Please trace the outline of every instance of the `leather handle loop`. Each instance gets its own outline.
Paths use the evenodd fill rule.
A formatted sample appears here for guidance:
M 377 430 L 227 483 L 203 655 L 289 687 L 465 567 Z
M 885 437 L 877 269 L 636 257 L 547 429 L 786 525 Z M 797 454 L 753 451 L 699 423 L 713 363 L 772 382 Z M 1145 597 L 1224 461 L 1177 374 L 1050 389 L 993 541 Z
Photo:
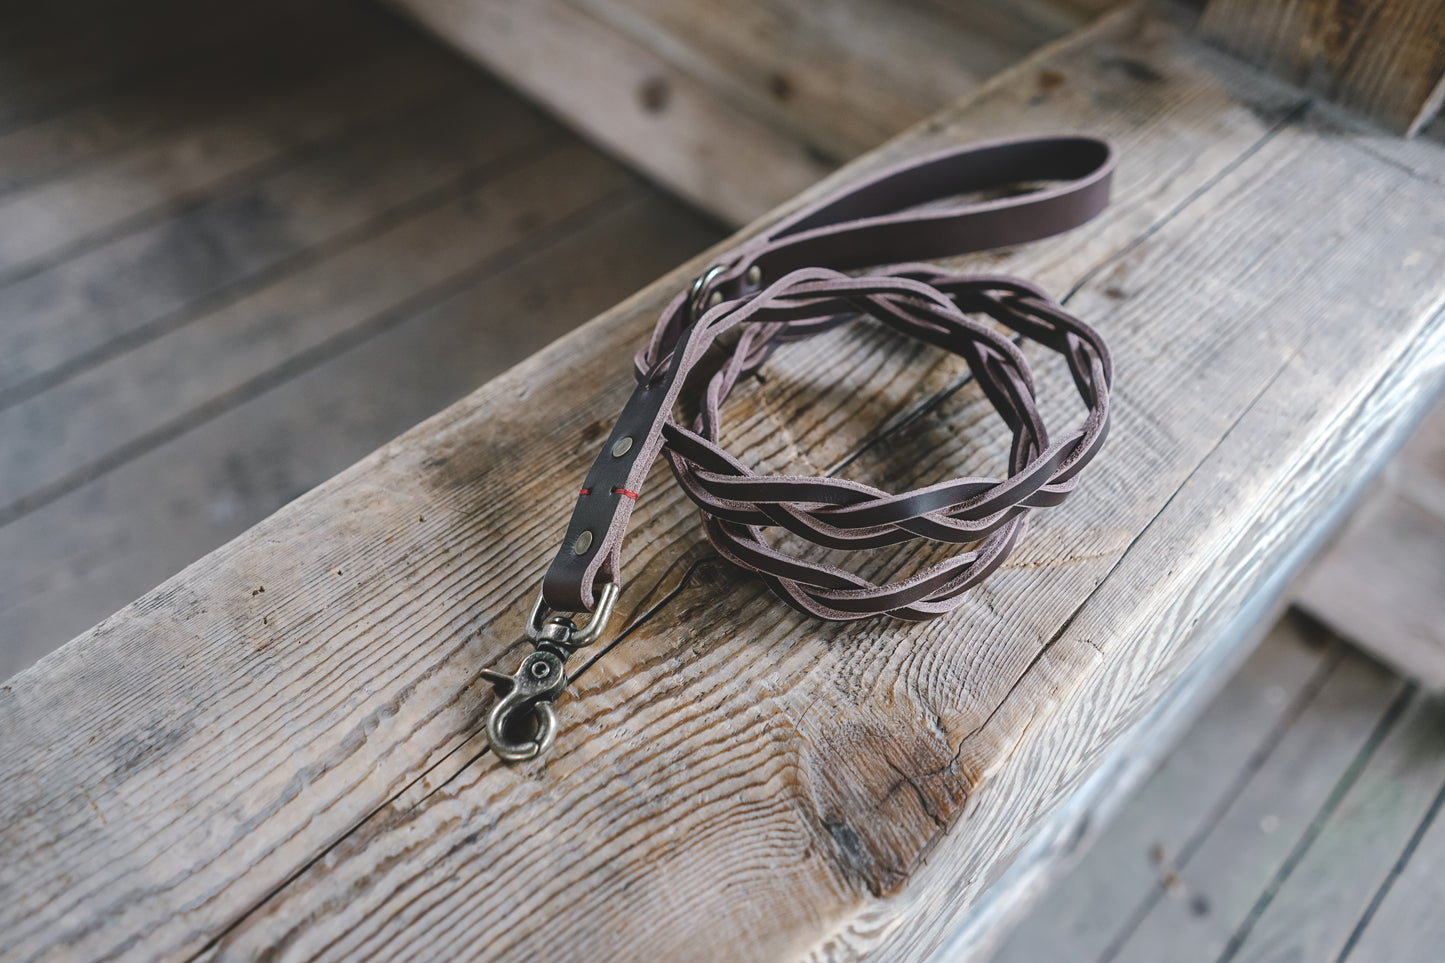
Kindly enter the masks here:
M 559 611 L 592 611 L 598 581 L 619 582 L 622 540 L 644 477 L 664 447 L 684 489 L 703 509 L 709 537 L 724 556 L 763 575 L 789 603 L 827 618 L 854 618 L 884 612 L 906 618 L 929 618 L 957 604 L 957 595 L 999 564 L 1021 535 L 1028 510 L 1060 502 L 1074 486 L 1074 475 L 1103 443 L 1112 370 L 1102 340 L 1034 287 L 1010 278 L 968 278 L 924 264 L 850 278 L 845 271 L 947 257 L 1037 240 L 1082 225 L 1107 206 L 1115 154 L 1107 142 L 1088 136 L 1066 135 L 996 141 L 945 151 L 888 168 L 784 219 L 715 261 L 710 290 L 680 293 L 667 307 L 636 363 L 640 382 L 584 481 L 564 541 L 542 581 L 545 604 Z M 715 446 L 721 403 L 741 375 L 758 367 L 778 344 L 824 331 L 862 314 L 961 355 L 1016 435 L 1007 480 L 977 480 L 895 496 L 836 479 L 760 479 Z M 982 541 L 978 547 L 897 584 L 878 586 L 836 569 L 779 555 L 765 544 L 763 530 L 778 525 L 824 545 L 866 548 L 921 537 L 951 542 Z M 968 316 L 979 312 L 1064 352 L 1091 413 L 1086 424 L 1062 442 L 1050 445 L 1034 405 L 1032 376 L 1013 342 Z M 686 430 L 672 421 L 672 410 L 692 368 L 720 334 L 742 327 L 731 361 L 712 379 L 698 425 Z M 949 204 L 943 199 L 1042 182 L 1036 190 Z
M 844 191 L 787 218 L 765 232 L 755 254 L 742 267 L 758 264 L 769 279 L 803 266 L 824 266 L 843 271 L 882 264 L 943 258 L 1042 239 L 1084 224 L 1106 206 L 1115 159 L 1112 147 L 1105 141 L 1088 136 L 1056 136 L 995 141 L 940 152 L 891 167 Z M 1025 193 L 927 209 L 918 207 L 962 194 L 995 191 L 1012 185 L 1055 182 Z

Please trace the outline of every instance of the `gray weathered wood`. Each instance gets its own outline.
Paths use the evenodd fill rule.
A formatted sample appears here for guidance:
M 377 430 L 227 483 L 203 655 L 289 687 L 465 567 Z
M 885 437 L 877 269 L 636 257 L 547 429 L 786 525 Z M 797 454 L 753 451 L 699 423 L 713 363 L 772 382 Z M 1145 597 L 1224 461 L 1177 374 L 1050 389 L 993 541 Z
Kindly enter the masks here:
M 398 0 L 399 4 L 423 24 L 553 110 L 595 142 L 623 157 L 634 160 L 650 175 L 705 210 L 733 224 L 743 224 L 765 212 L 770 205 L 811 185 L 834 165 L 811 154 L 805 146 L 716 96 L 703 84 L 673 66 L 653 50 L 565 0 L 505 0 L 493 4 L 461 0 Z
M 1104 957 L 1132 916 L 1157 895 L 1160 885 L 1178 886 L 1177 866 L 1207 835 L 1213 823 L 1314 697 L 1341 657 L 1339 645 L 1325 646 L 1300 620 L 1288 618 L 1278 624 L 1203 713 L 1087 851 L 1087 855 L 1048 891 L 992 958 L 995 963 L 1034 963 L 1045 960 L 1095 961 Z
M 1378 657 L 1434 690 L 1445 689 L 1445 405 L 1440 406 L 1427 418 L 1374 487 L 1370 495 L 1328 552 L 1315 562 L 1298 587 L 1298 604 Z
M 0 688 L 0 812 L 12 861 L 0 868 L 6 950 L 166 956 L 552 955 L 923 958 L 941 944 L 1022 844 L 1207 647 L 1354 486 L 1354 471 L 1387 457 L 1393 419 L 1424 404 L 1445 339 L 1439 308 L 1445 255 L 1441 186 L 1371 155 L 1349 128 L 1298 110 L 1294 93 L 1254 81 L 1147 14 L 1129 14 L 1017 68 L 956 109 L 863 161 L 858 170 L 961 139 L 1070 125 L 1107 134 L 1120 145 L 1119 201 L 1101 220 L 1062 239 L 972 262 L 1036 277 L 1109 334 L 1122 376 L 1114 438 L 1077 498 L 1038 523 L 1017 557 L 953 617 L 925 625 L 823 626 L 794 614 L 706 552 L 691 508 L 659 470 L 638 506 L 619 636 L 575 681 L 557 750 L 543 763 L 508 769 L 481 752 L 478 729 L 489 699 L 478 669 L 517 658 L 519 624 L 591 450 L 628 390 L 628 357 L 659 307 L 698 267 L 691 264 L 491 383 Z M 757 465 L 827 467 L 852 457 L 848 472 L 894 487 L 996 465 L 1007 443 L 956 363 L 871 331 L 839 331 L 815 346 L 832 359 L 825 385 L 809 352 L 783 352 L 732 407 L 729 443 Z M 1042 360 L 1037 374 L 1049 398 L 1067 398 L 1067 372 Z M 863 444 L 879 421 L 889 422 L 886 453 Z
M 1244 58 L 1410 136 L 1436 115 L 1445 94 L 1445 0 L 1370 0 L 1344 4 L 1329 0 L 1209 0 L 1200 23 L 1201 33 Z
M 1109 4 L 1063 0 L 1018 6 L 989 0 L 773 0 L 743 5 L 707 0 L 549 0 L 523 3 L 475 0 L 394 0 L 424 24 L 548 107 L 576 129 L 682 196 L 736 227 L 760 216 L 833 168 L 929 116 L 1036 47 L 1078 26 Z
M 1307 849 L 1261 893 L 1245 926 L 1235 933 L 1232 943 L 1240 946 L 1235 958 L 1241 963 L 1338 958 L 1346 948 L 1356 926 L 1393 869 L 1415 831 L 1445 787 L 1445 753 L 1441 753 L 1445 721 L 1445 704 L 1415 692 L 1339 801 L 1322 820 Z
M 875 146 L 940 109 L 1056 35 L 986 2 L 959 3 L 949 10 L 913 0 L 882 4 L 875 0 L 775 0 L 744 6 L 711 0 L 570 0 L 622 33 L 637 40 L 704 83 L 719 98 L 737 104 L 772 127 L 840 162 Z M 649 148 L 638 146 L 631 151 L 643 161 Z M 779 196 L 762 211 L 788 199 Z
M 1102 958 L 1128 963 L 1218 959 L 1250 915 L 1259 897 L 1314 826 L 1353 763 L 1372 754 L 1379 731 L 1405 686 L 1397 677 L 1353 654 L 1336 666 L 1320 691 L 1190 855 L 1172 866 L 1177 882 L 1171 891 L 1157 891 L 1122 928 Z
M 526 114 L 526 108 L 495 91 L 492 102 L 466 97 L 445 99 L 399 117 L 379 137 L 376 131 L 359 131 L 239 189 L 223 194 L 165 221 L 119 237 L 0 288 L 0 310 L 9 319 L 3 336 L 7 349 L 0 357 L 0 404 L 12 404 L 69 373 L 103 359 L 120 345 L 133 345 L 152 338 L 308 262 L 324 244 L 344 244 L 362 234 L 384 229 L 406 205 L 426 205 L 473 171 L 547 134 L 545 121 L 500 123 L 499 111 Z
M 1445 822 L 1440 816 L 1445 793 L 1442 789 L 1404 851 L 1399 854 L 1398 875 L 1392 875 L 1380 892 L 1380 901 L 1361 922 L 1362 928 L 1344 958 L 1352 963 L 1424 963 L 1437 959 L 1445 934 L 1445 915 L 1439 911 L 1445 899 L 1445 878 L 1439 870 L 1445 857 Z M 1439 763 L 1438 742 L 1428 748 L 1423 764 Z
M 209 120 L 184 125 L 166 135 L 146 139 L 89 163 L 0 196 L 0 284 L 55 260 L 58 256 L 134 229 L 147 218 L 153 221 L 173 214 L 177 208 L 223 190 L 227 185 L 252 179 L 269 167 L 294 162 L 303 151 L 317 151 L 327 142 L 356 129 L 372 127 L 403 111 L 422 109 L 445 92 L 458 90 L 460 65 L 422 50 L 410 49 L 363 58 L 308 83 L 299 83 L 283 69 L 267 73 L 260 95 L 230 113 L 203 89 L 191 103 L 198 112 L 203 106 Z M 43 165 L 35 155 L 56 154 L 27 127 L 0 142 L 0 168 L 8 171 Z M 332 37 L 333 51 L 351 46 L 347 37 Z M 60 139 L 67 147 L 75 142 L 67 136 Z M 6 147 L 20 158 L 5 157 Z

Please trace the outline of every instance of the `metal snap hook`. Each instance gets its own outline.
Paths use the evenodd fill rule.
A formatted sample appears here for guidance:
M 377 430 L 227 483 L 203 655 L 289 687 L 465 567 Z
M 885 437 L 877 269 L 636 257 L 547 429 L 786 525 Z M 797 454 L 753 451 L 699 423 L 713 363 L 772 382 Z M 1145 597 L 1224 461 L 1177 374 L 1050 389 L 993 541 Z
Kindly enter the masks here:
M 533 759 L 548 752 L 554 741 L 556 729 L 556 715 L 551 703 L 541 702 L 526 707 L 496 705 L 488 719 L 487 732 L 489 745 L 496 756 L 506 762 L 518 762 Z M 506 735 L 508 730 L 526 722 L 517 716 L 526 712 L 531 712 L 536 730 L 532 738 L 524 740 L 513 740 Z
M 481 674 L 494 684 L 500 697 L 489 714 L 487 725 L 487 738 L 492 751 L 502 760 L 510 762 L 532 759 L 548 751 L 555 737 L 556 719 L 552 702 L 566 687 L 565 661 L 554 652 L 538 649 L 527 656 L 512 676 L 485 668 Z M 530 722 L 533 731 L 525 736 Z
M 488 717 L 486 730 L 489 746 L 496 756 L 506 762 L 517 762 L 535 758 L 547 752 L 553 743 L 557 724 L 552 702 L 565 690 L 567 681 L 565 669 L 566 660 L 576 649 L 596 642 L 608 620 L 620 591 L 616 582 L 598 585 L 598 601 L 590 619 L 580 629 L 569 615 L 551 611 L 540 592 L 526 624 L 526 635 L 538 647 L 524 659 L 518 669 L 510 675 L 491 669 L 483 669 L 480 674 L 495 686 L 498 698 Z

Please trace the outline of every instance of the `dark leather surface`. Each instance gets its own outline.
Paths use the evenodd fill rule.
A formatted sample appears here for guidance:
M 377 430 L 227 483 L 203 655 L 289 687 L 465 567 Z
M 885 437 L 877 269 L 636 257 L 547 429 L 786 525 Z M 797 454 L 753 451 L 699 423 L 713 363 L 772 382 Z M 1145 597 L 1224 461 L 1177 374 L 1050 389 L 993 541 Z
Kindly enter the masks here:
M 1079 135 L 992 142 L 943 152 L 886 170 L 789 217 L 718 259 L 699 298 L 683 291 L 670 303 L 636 362 L 639 383 L 584 482 L 562 546 L 543 580 L 543 599 L 560 612 L 592 611 L 598 581 L 620 581 L 620 552 L 628 520 L 650 466 L 664 450 L 684 491 L 702 508 L 707 535 L 722 555 L 764 577 L 783 599 L 822 618 L 851 619 L 879 613 L 924 620 L 952 609 L 963 592 L 998 567 L 1024 533 L 1029 510 L 1058 504 L 1073 490 L 1079 470 L 1096 454 L 1106 437 L 1112 367 L 1103 339 L 1039 289 L 1016 278 L 967 276 L 932 265 L 903 263 L 1025 243 L 1077 227 L 1107 206 L 1114 155 L 1107 142 Z M 961 356 L 1014 435 L 1007 478 L 962 478 L 897 495 L 839 478 L 759 476 L 717 445 L 721 406 L 736 382 L 757 369 L 778 346 L 861 318 L 866 317 Z M 905 579 L 879 585 L 831 565 L 781 554 L 766 541 L 769 527 L 779 527 L 830 549 L 880 548 L 919 537 L 970 547 Z M 1038 413 L 1029 366 L 1012 340 L 974 318 L 981 315 L 1064 355 L 1089 413 L 1083 424 L 1051 444 Z M 707 384 L 697 422 L 685 428 L 672 415 L 690 373 L 721 334 L 738 331 L 729 359 Z M 1047 186 L 1021 194 L 972 202 L 933 204 L 946 198 L 1040 182 Z M 693 304 L 707 305 L 714 294 L 722 300 L 694 317 Z

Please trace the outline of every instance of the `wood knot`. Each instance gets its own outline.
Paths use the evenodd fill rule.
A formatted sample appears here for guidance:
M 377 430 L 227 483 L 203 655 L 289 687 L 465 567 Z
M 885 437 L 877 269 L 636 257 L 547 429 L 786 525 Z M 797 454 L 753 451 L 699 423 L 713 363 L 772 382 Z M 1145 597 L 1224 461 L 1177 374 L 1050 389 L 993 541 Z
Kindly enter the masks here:
M 663 77 L 653 77 L 645 81 L 641 86 L 638 93 L 639 101 L 644 109 L 650 113 L 658 113 L 663 111 L 670 101 L 671 89 L 669 82 Z

